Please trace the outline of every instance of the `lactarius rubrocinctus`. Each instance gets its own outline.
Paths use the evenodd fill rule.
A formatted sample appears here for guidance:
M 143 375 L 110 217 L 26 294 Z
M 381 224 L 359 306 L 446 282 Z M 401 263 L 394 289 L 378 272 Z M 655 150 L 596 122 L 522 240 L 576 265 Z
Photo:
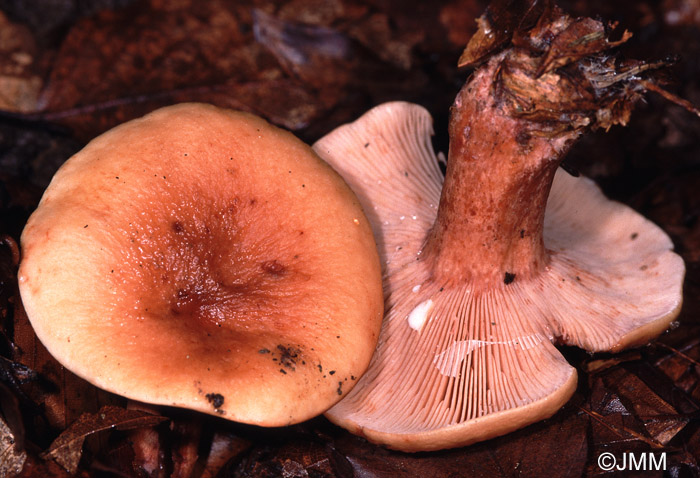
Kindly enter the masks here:
M 376 344 L 383 310 L 379 261 L 371 230 L 358 202 L 343 180 L 310 149 L 295 137 L 254 116 L 197 104 L 185 104 L 165 108 L 119 126 L 95 139 L 60 168 L 22 234 L 22 259 L 19 275 L 22 300 L 37 335 L 55 357 L 70 370 L 101 388 L 144 402 L 190 408 L 238 421 L 267 426 L 288 425 L 320 414 L 346 394 L 366 368 Z
M 374 442 L 405 451 L 421 451 L 460 446 L 497 436 L 550 416 L 566 402 L 576 388 L 576 373 L 552 343 L 563 343 L 594 351 L 613 351 L 644 343 L 665 330 L 680 311 L 684 265 L 665 232 L 625 205 L 607 199 L 589 179 L 573 177 L 557 168 L 569 146 L 584 130 L 626 123 L 632 104 L 643 92 L 635 76 L 654 65 L 616 62 L 600 22 L 568 17 L 546 2 L 539 2 L 540 11 L 511 16 L 509 21 L 530 20 L 527 28 L 498 28 L 492 12 L 480 18 L 480 31 L 464 53 L 465 63 L 481 63 L 456 98 L 451 112 L 449 153 L 444 181 L 431 145 L 432 119 L 422 107 L 402 102 L 378 106 L 353 123 L 338 128 L 313 146 L 341 174 L 356 192 L 372 224 L 383 265 L 386 312 L 378 347 L 369 369 L 352 392 L 326 413 L 330 420 Z

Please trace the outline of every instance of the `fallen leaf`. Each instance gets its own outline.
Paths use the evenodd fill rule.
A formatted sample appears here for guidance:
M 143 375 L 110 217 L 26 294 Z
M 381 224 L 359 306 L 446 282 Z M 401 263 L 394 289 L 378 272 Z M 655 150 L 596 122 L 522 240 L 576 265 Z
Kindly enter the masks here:
M 512 38 L 522 30 L 528 30 L 550 11 L 553 3 L 549 0 L 532 0 L 524 1 L 502 0 L 495 0 L 490 2 L 484 13 L 477 19 L 478 27 L 476 33 L 472 36 L 458 61 L 458 66 L 462 67 L 475 65 L 496 52 L 509 42 Z
M 658 443 L 666 445 L 686 426 L 689 420 L 687 416 L 682 415 L 672 406 L 658 395 L 634 374 L 625 374 L 622 369 L 617 369 L 605 378 L 608 387 L 616 391 L 622 400 L 629 404 L 629 411 L 641 420 L 648 434 Z
M 574 62 L 583 57 L 618 46 L 627 41 L 632 35 L 626 30 L 619 41 L 610 41 L 607 37 L 607 30 L 603 24 L 590 18 L 577 18 L 552 40 L 547 51 L 538 68 L 536 75 L 538 77 L 545 73 Z
M 46 451 L 42 454 L 42 458 L 51 458 L 61 465 L 70 473 L 75 473 L 82 455 L 82 446 L 86 437 L 98 432 L 111 429 L 126 430 L 153 426 L 167 420 L 167 418 L 136 410 L 129 410 L 112 406 L 105 406 L 97 413 L 85 413 L 61 433 Z
M 70 474 L 63 468 L 55 462 L 43 460 L 35 456 L 29 455 L 28 456 L 21 474 L 16 478 L 90 478 L 87 472 L 83 471 L 79 471 L 75 473 Z
M 250 7 L 244 3 L 232 5 L 218 0 L 195 5 L 187 1 L 171 3 L 154 0 L 118 10 L 105 10 L 92 17 L 79 20 L 68 32 L 55 59 L 42 99 L 40 117 L 64 124 L 75 130 L 81 139 L 88 140 L 119 123 L 141 115 L 160 106 L 185 101 L 214 101 L 206 95 L 229 85 L 255 81 L 279 79 L 282 74 L 278 64 L 270 53 L 254 41 L 250 27 Z
M 23 469 L 27 456 L 26 451 L 21 447 L 20 443 L 4 419 L 0 416 L 0 477 L 12 478 L 18 475 Z
M 328 84 L 343 85 L 350 83 L 353 67 L 358 64 L 357 48 L 349 37 L 332 28 L 280 19 L 257 8 L 253 13 L 253 30 L 257 41 L 268 48 L 288 72 L 315 88 L 320 88 Z M 334 66 L 329 68 L 329 63 Z

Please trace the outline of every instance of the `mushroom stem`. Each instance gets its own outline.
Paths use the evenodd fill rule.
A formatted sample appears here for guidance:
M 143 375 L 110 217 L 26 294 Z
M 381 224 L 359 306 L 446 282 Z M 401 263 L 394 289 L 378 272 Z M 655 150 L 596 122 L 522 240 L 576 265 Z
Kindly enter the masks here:
M 497 59 L 478 71 L 459 93 L 451 110 L 449 159 L 436 222 L 429 235 L 423 253 L 424 260 L 432 261 L 434 275 L 442 281 L 462 282 L 468 279 L 476 287 L 488 287 L 502 281 L 509 283 L 516 278 L 529 277 L 539 272 L 548 262 L 542 236 L 545 207 L 555 172 L 576 132 L 568 131 L 552 136 L 536 136 L 531 133 L 531 121 L 511 116 L 499 103 L 493 93 L 493 78 L 501 59 Z
M 554 341 L 594 351 L 615 350 L 644 343 L 667 327 L 679 311 L 684 268 L 667 235 L 631 209 L 605 198 L 592 181 L 556 170 L 565 152 L 582 131 L 626 123 L 643 89 L 638 82 L 639 74 L 658 65 L 618 59 L 607 50 L 630 37 L 626 31 L 619 42 L 609 41 L 605 33 L 613 28 L 594 20 L 569 17 L 548 2 L 495 2 L 479 20 L 480 29 L 466 48 L 462 64 L 478 67 L 452 106 L 449 159 L 444 181 L 430 146 L 431 125 L 427 111 L 416 105 L 393 103 L 378 106 L 353 123 L 342 126 L 317 142 L 313 147 L 347 179 L 370 217 L 384 267 L 385 317 L 376 353 L 368 370 L 348 396 L 325 413 L 331 421 L 374 442 L 405 451 L 426 451 L 465 445 L 505 433 L 552 415 L 576 389 L 576 372 L 553 346 Z M 527 7 L 522 15 L 514 7 Z

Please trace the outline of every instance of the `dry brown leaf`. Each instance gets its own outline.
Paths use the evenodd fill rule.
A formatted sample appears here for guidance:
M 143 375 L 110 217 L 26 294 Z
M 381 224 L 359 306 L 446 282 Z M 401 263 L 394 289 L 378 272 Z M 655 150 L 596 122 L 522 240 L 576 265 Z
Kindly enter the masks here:
M 670 404 L 664 400 L 634 374 L 626 374 L 620 369 L 616 369 L 604 378 L 609 389 L 615 390 L 622 401 L 629 404 L 630 412 L 641 420 L 648 434 L 658 443 L 666 445 L 688 424 L 689 418 L 681 414 Z
M 52 461 L 43 460 L 33 455 L 29 455 L 22 471 L 18 478 L 90 478 L 88 473 L 84 471 L 80 471 L 70 474 L 58 464 Z
M 580 58 L 606 50 L 622 44 L 631 38 L 632 34 L 626 30 L 622 35 L 621 39 L 617 41 L 610 41 L 607 36 L 607 31 L 603 24 L 590 18 L 577 18 L 572 21 L 570 25 L 553 40 L 536 73 L 538 77 L 545 73 L 576 61 Z
M 0 415 L 0 477 L 12 478 L 18 475 L 22 470 L 27 457 L 26 451 L 20 446 L 11 430 Z
M 42 458 L 51 458 L 61 465 L 70 473 L 75 473 L 81 458 L 83 443 L 86 437 L 98 432 L 111 429 L 126 430 L 153 426 L 163 422 L 168 418 L 136 410 L 129 410 L 112 406 L 105 406 L 97 413 L 85 413 L 61 433 L 46 451 L 42 454 Z
M 458 67 L 473 66 L 483 61 L 490 55 L 494 54 L 511 41 L 514 35 L 519 35 L 521 31 L 530 29 L 542 18 L 547 19 L 552 7 L 552 0 L 529 0 L 525 1 L 499 0 L 493 0 L 488 6 L 483 14 L 477 19 L 478 27 L 476 33 L 472 36 L 458 61 Z
M 77 131 L 84 141 L 119 123 L 142 115 L 155 108 L 176 102 L 193 101 L 216 102 L 218 90 L 235 89 L 235 85 L 256 80 L 273 80 L 281 78 L 281 71 L 274 57 L 262 46 L 254 42 L 250 25 L 250 5 L 217 1 L 202 3 L 141 2 L 129 8 L 103 12 L 93 17 L 79 20 L 69 31 L 57 55 L 43 96 L 41 117 L 67 125 Z

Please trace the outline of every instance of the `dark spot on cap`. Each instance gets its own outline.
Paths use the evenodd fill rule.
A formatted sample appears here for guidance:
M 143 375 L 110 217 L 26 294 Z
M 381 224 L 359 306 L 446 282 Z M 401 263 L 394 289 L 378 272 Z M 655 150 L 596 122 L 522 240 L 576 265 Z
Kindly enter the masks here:
M 300 354 L 301 354 L 301 350 L 290 346 L 286 347 L 282 345 L 278 345 L 277 348 L 280 352 L 280 364 L 289 370 L 294 371 Z
M 332 370 L 328 372 L 330 375 L 334 375 L 335 374 L 335 370 Z
M 504 284 L 506 284 L 506 285 L 510 284 L 515 280 L 516 274 L 508 272 L 505 272 L 504 279 Z
M 364 144 L 364 148 L 366 148 L 370 146 L 370 143 L 368 142 Z
M 261 354 L 265 354 L 270 353 L 270 350 L 266 348 L 264 348 L 257 351 Z
M 340 381 L 338 383 L 337 393 L 338 395 L 342 395 L 342 387 L 343 383 L 344 382 Z
M 205 397 L 210 404 L 212 404 L 213 407 L 218 410 L 223 405 L 224 401 L 224 396 L 220 394 L 216 393 L 209 393 L 205 395 Z
M 523 229 L 521 229 L 520 232 L 520 237 L 523 238 L 524 238 L 525 234 L 525 230 Z
M 633 240 L 637 239 L 639 235 L 637 232 L 635 232 L 631 234 L 630 239 Z
M 185 230 L 184 229 L 182 225 L 179 221 L 176 221 L 172 223 L 172 229 L 174 232 L 179 234 L 183 232 Z

